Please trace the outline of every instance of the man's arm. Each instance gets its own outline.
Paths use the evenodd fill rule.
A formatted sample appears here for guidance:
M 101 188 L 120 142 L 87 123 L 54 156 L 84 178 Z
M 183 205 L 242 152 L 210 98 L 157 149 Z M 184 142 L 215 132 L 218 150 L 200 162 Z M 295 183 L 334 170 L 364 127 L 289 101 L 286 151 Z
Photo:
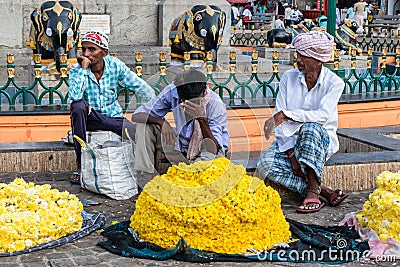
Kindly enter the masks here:
M 170 124 L 165 120 L 163 118 L 159 117 L 152 116 L 147 113 L 143 112 L 139 112 L 132 115 L 132 121 L 134 122 L 141 123 L 158 125 L 160 127 L 161 133 L 162 142 L 170 146 L 174 146 L 176 142 L 176 134 L 174 130 Z
M 199 123 L 202 132 L 203 138 L 203 140 L 208 139 L 212 141 L 212 142 L 205 141 L 204 144 L 207 151 L 214 154 L 217 154 L 220 147 L 217 140 L 216 139 L 212 133 L 211 130 L 208 120 L 206 117 L 202 117 L 204 118 L 196 118 L 196 119 Z
M 172 84 L 163 89 L 159 95 L 148 102 L 144 103 L 138 107 L 132 116 L 131 120 L 134 122 L 141 123 L 158 125 L 160 127 L 162 136 L 162 142 L 167 144 L 170 146 L 174 146 L 176 142 L 176 134 L 174 130 L 167 121 L 163 119 L 166 114 L 171 111 L 173 107 L 172 105 L 174 97 L 173 88 L 174 85 Z
M 269 140 L 270 137 L 275 128 L 276 127 L 280 125 L 284 120 L 289 119 L 283 112 L 284 111 L 280 111 L 276 113 L 272 116 L 272 117 L 266 120 L 264 126 L 264 132 L 266 140 Z
M 163 123 L 166 121 L 162 119 L 162 118 L 149 115 L 149 114 L 144 112 L 140 112 L 132 115 L 132 120 L 133 122 L 149 124 L 154 124 L 159 126 L 162 127 Z
M 196 119 L 199 123 L 202 132 L 203 138 L 203 140 L 211 140 L 212 142 L 205 141 L 204 143 L 207 151 L 214 154 L 217 154 L 220 147 L 217 140 L 213 134 L 204 108 L 202 106 L 192 102 L 193 101 L 188 100 L 183 103 L 182 106 L 187 114 Z
M 289 118 L 294 121 L 299 122 L 315 122 L 320 124 L 324 124 L 332 115 L 337 106 L 339 100 L 342 94 L 344 86 L 344 82 L 342 80 L 338 80 L 336 84 L 331 84 L 329 92 L 321 99 L 318 109 L 309 110 L 297 109 L 291 110 L 287 110 L 283 109 L 283 113 Z
M 68 96 L 71 101 L 77 101 L 82 100 L 85 89 L 85 82 L 89 73 L 89 69 L 90 61 L 86 58 L 79 54 L 77 58 L 79 65 L 72 69 L 71 70 L 69 74 L 68 84 L 69 86 Z
M 121 68 L 122 68 L 120 81 L 138 96 L 145 102 L 149 101 L 150 100 L 155 97 L 155 93 L 153 88 L 149 85 L 142 79 L 139 77 L 133 72 L 122 62 L 121 63 Z

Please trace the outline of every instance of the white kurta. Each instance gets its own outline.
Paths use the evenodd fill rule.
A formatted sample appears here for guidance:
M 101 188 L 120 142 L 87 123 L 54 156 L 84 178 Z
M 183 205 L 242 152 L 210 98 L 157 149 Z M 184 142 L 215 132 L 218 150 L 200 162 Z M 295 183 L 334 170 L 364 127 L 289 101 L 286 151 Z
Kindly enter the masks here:
M 279 126 L 275 128 L 275 136 L 279 147 L 279 151 L 282 152 L 294 147 L 297 139 L 299 129 L 305 122 L 315 122 L 321 124 L 327 131 L 330 138 L 327 159 L 339 150 L 339 145 L 338 138 L 336 133 L 338 125 L 338 112 L 337 105 L 345 85 L 342 79 L 325 67 L 322 67 L 321 73 L 315 86 L 309 91 L 307 87 L 304 74 L 297 69 L 290 70 L 284 73 L 280 81 L 279 92 L 276 101 L 275 113 L 282 110 L 285 115 L 293 120 L 286 120 Z

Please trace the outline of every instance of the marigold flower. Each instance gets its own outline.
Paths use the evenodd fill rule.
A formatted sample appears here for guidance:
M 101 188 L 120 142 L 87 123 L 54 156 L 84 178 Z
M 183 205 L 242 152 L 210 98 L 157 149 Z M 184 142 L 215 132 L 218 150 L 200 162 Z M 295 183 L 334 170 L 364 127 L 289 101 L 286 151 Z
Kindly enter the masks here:
M 289 225 L 286 221 L 280 206 L 280 195 L 270 187 L 266 187 L 264 183 L 257 178 L 248 176 L 243 166 L 235 165 L 225 158 L 219 158 L 212 161 L 202 161 L 189 165 L 183 163 L 170 167 L 167 173 L 161 176 L 157 176 L 146 185 L 136 204 L 136 209 L 131 218 L 131 227 L 138 233 L 141 238 L 165 248 L 173 248 L 182 237 L 190 247 L 222 253 L 244 253 L 249 249 L 254 249 L 260 251 L 271 248 L 275 244 L 281 242 L 288 242 L 291 235 Z
M 376 231 L 382 241 L 386 241 L 390 237 L 391 237 L 400 243 L 400 172 L 394 173 L 387 171 L 380 173 L 376 180 L 378 188 L 374 192 L 369 195 L 369 200 L 366 201 L 363 206 L 363 210 L 356 215 L 356 216 L 362 227 L 368 227 Z
M 21 178 L 17 178 L 9 184 L 0 184 L 0 253 L 11 252 L 27 249 L 36 245 L 57 239 L 78 230 L 82 227 L 82 218 L 81 213 L 84 207 L 77 197 L 66 192 L 60 192 L 56 189 L 51 189 L 50 184 L 40 185 L 35 185 L 32 183 L 27 183 Z

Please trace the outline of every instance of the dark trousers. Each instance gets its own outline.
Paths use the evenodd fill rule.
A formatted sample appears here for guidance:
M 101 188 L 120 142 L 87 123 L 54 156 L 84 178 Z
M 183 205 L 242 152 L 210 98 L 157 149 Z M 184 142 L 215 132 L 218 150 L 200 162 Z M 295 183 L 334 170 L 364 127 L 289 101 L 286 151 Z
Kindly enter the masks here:
M 73 101 L 70 107 L 70 113 L 72 132 L 86 142 L 86 131 L 94 131 L 98 130 L 107 131 L 111 131 L 120 136 L 125 137 L 125 128 L 127 128 L 129 133 L 130 137 L 135 138 L 135 125 L 131 122 L 124 118 L 120 118 L 108 117 L 92 109 L 89 115 L 89 105 L 87 101 L 83 100 Z M 76 158 L 77 169 L 80 170 L 81 168 L 81 147 L 79 143 L 74 139 Z

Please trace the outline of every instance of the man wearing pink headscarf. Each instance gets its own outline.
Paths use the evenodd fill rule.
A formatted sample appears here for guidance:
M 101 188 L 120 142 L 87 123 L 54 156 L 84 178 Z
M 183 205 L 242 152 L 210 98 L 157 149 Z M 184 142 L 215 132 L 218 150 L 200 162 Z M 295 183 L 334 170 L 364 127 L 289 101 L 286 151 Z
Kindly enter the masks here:
M 297 68 L 285 72 L 281 79 L 274 114 L 271 118 L 266 120 L 264 127 L 265 136 L 267 141 L 274 130 L 276 140 L 260 158 L 257 165 L 257 172 L 259 177 L 268 179 L 304 196 L 304 202 L 295 211 L 302 213 L 317 212 L 326 204 L 319 199 L 320 195 L 332 206 L 336 206 L 348 196 L 340 190 L 334 190 L 322 185 L 321 176 L 326 161 L 333 154 L 338 151 L 339 145 L 336 133 L 338 125 L 338 116 L 337 105 L 344 87 L 344 80 L 322 65 L 329 60 L 332 54 L 334 39 L 331 35 L 324 31 L 311 31 L 297 36 L 292 43 L 297 52 Z

